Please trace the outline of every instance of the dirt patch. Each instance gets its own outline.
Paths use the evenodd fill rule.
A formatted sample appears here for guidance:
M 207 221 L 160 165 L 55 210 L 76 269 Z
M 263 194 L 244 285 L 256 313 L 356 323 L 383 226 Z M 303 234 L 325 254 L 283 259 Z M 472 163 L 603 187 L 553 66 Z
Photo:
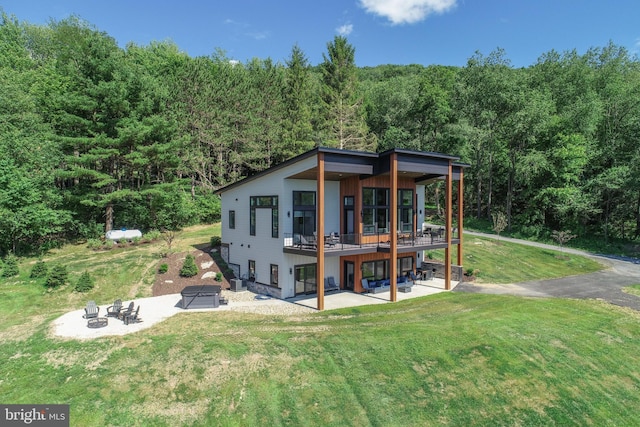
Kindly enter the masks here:
M 218 285 L 225 289 L 229 289 L 229 283 L 227 278 L 223 274 L 221 282 L 215 280 L 216 273 L 223 272 L 212 256 L 210 247 L 203 247 L 187 252 L 173 253 L 159 260 L 156 267 L 156 277 L 152 289 L 153 296 L 158 296 L 179 293 L 187 286 L 196 285 Z M 189 278 L 180 276 L 180 272 L 187 254 L 193 255 L 198 269 L 198 275 Z M 160 274 L 158 270 L 162 264 L 168 264 L 168 272 Z

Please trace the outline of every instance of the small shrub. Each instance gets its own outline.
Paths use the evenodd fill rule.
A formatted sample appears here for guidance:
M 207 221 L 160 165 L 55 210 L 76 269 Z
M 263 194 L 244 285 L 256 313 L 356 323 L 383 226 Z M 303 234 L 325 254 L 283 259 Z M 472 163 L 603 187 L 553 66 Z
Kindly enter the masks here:
M 467 276 L 473 276 L 474 274 L 474 269 L 472 268 L 468 268 L 466 269 L 464 274 Z
M 150 242 L 157 240 L 162 236 L 162 233 L 160 231 L 156 230 L 151 230 L 149 231 L 143 235 L 146 240 Z
M 192 277 L 198 274 L 198 269 L 194 259 L 193 255 L 189 254 L 186 257 L 183 265 L 179 273 L 181 277 Z
M 132 238 L 132 244 L 135 245 L 139 245 L 141 243 L 142 239 L 141 237 L 136 237 Z
M 126 238 L 122 238 L 118 240 L 118 245 L 122 246 L 126 246 L 128 244 L 128 240 Z
M 13 253 L 9 252 L 5 257 L 4 262 L 2 273 L 2 277 L 11 277 L 15 276 L 19 274 L 19 270 L 17 257 Z
M 223 275 L 221 272 L 217 272 L 215 276 L 215 281 L 220 282 L 222 281 Z
M 164 263 L 162 264 L 161 264 L 158 270 L 159 273 L 161 274 L 165 274 L 168 270 L 169 267 L 168 264 Z
M 219 247 L 221 244 L 221 236 L 213 236 L 212 235 L 210 244 L 212 248 Z
M 89 274 L 89 273 L 85 271 L 80 277 L 77 282 L 75 286 L 75 290 L 79 292 L 86 292 L 92 289 L 94 289 L 93 288 L 95 284 L 93 279 Z
M 32 269 L 30 274 L 30 278 L 42 278 L 46 277 L 48 272 L 48 268 L 46 264 L 43 260 L 38 260 Z
M 65 266 L 54 266 L 49 272 L 45 281 L 45 285 L 50 288 L 56 288 L 63 285 L 67 282 L 68 278 L 68 272 Z
M 89 239 L 87 242 L 87 247 L 90 249 L 94 250 L 98 250 L 102 248 L 103 246 L 103 242 L 99 239 Z
M 107 239 L 104 243 L 102 247 L 107 250 L 113 249 L 114 245 L 115 247 L 115 242 L 112 240 Z

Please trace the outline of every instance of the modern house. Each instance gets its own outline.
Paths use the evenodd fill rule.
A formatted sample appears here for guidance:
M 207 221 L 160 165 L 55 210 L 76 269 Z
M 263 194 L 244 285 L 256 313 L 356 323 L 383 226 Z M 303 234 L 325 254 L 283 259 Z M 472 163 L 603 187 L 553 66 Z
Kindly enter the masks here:
M 467 165 L 458 162 L 458 157 L 442 154 L 395 149 L 380 153 L 359 152 L 319 147 L 269 169 L 218 190 L 222 203 L 222 256 L 238 277 L 247 278 L 253 290 L 280 298 L 288 298 L 303 294 L 317 294 L 317 309 L 324 310 L 325 279 L 332 277 L 341 289 L 362 293 L 367 281 L 387 281 L 390 301 L 396 301 L 398 279 L 421 266 L 424 250 L 445 249 L 444 277 L 446 290 L 451 288 L 451 249 L 457 246 L 457 264 L 462 265 L 462 219 L 463 171 Z M 445 181 L 445 227 L 424 228 L 424 186 L 436 180 Z

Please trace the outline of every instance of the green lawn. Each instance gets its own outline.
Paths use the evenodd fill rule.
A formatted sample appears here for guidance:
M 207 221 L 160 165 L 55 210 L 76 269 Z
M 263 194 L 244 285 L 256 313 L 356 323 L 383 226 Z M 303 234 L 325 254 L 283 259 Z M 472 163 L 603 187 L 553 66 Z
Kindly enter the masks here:
M 591 259 L 581 256 L 551 250 L 516 244 L 509 242 L 475 236 L 465 235 L 463 243 L 463 270 L 472 269 L 479 283 L 514 283 L 533 280 L 548 279 L 593 272 L 602 269 L 602 265 Z M 435 260 L 444 260 L 444 250 L 427 252 Z M 457 263 L 456 250 L 452 250 L 452 263 Z
M 96 254 L 80 247 L 64 249 L 44 259 L 51 261 L 64 258 L 79 266 L 83 255 L 101 259 L 90 262 L 97 270 L 123 259 L 130 271 L 101 281 L 91 295 L 77 295 L 67 289 L 46 293 L 40 285 L 24 279 L 0 280 L 0 393 L 3 403 L 69 403 L 72 426 L 281 425 L 352 425 L 356 426 L 471 425 L 637 425 L 637 409 L 640 405 L 640 314 L 596 301 L 525 298 L 489 295 L 448 293 L 391 304 L 361 307 L 304 316 L 284 317 L 227 312 L 183 313 L 137 334 L 81 342 L 51 338 L 49 323 L 68 308 L 80 308 L 89 296 L 109 296 L 130 287 L 141 295 L 147 294 L 153 271 L 148 269 L 160 244 Z M 202 227 L 180 235 L 175 246 L 185 248 L 207 241 L 217 229 Z M 532 251 L 528 259 L 544 256 Z

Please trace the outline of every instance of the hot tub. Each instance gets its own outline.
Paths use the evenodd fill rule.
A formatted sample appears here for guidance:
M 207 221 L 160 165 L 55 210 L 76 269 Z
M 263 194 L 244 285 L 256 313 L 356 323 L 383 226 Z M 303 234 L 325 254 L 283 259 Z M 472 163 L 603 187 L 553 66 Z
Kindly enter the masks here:
M 181 293 L 182 299 L 182 309 L 197 308 L 215 308 L 219 307 L 219 299 L 221 291 L 221 287 L 216 285 L 197 285 L 193 286 L 189 286 L 184 288 Z

